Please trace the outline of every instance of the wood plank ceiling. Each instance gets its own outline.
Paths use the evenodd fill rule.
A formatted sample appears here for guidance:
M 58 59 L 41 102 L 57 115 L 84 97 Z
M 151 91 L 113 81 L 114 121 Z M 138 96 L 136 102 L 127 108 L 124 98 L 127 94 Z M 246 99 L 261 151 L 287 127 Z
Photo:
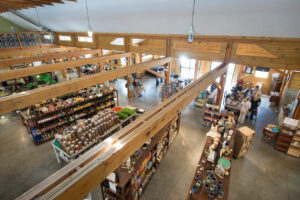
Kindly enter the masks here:
M 10 10 L 17 10 L 29 8 L 33 8 L 39 6 L 43 7 L 45 5 L 53 5 L 56 3 L 63 4 L 65 3 L 61 0 L 1 0 L 0 3 L 0 13 L 2 12 L 6 12 Z M 66 1 L 71 1 L 76 2 L 76 0 L 68 0 Z

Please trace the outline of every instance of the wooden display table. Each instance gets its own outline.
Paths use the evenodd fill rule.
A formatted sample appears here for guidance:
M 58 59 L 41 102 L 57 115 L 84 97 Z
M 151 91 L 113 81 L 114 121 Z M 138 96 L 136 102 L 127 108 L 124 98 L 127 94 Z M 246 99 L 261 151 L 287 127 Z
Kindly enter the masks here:
M 199 161 L 198 164 L 197 168 L 193 177 L 193 180 L 186 198 L 188 200 L 204 200 L 209 199 L 208 196 L 210 192 L 209 191 L 205 191 L 204 186 L 204 184 L 202 184 L 200 188 L 197 188 L 198 192 L 192 192 L 192 189 L 196 184 L 195 176 L 199 175 L 200 180 L 203 182 L 203 179 L 204 181 L 206 175 L 206 171 L 210 169 L 215 170 L 216 162 L 214 164 L 208 161 L 206 161 L 203 165 L 203 160 L 206 156 L 206 152 L 213 141 L 213 137 L 207 137 L 205 145 Z M 216 176 L 216 186 L 220 180 L 221 182 L 222 180 L 222 190 L 224 193 L 222 198 L 217 198 L 220 199 L 224 199 L 224 200 L 228 199 L 230 181 L 231 169 L 230 167 L 229 171 L 229 175 L 225 175 L 222 179 Z M 229 143 L 229 149 L 233 150 L 234 142 L 235 130 L 234 132 Z M 198 170 L 204 165 L 204 169 L 201 174 L 196 173 L 198 172 Z M 232 159 L 232 151 L 229 157 L 230 159 L 231 161 Z M 217 153 L 219 153 L 218 149 L 220 149 L 220 143 L 217 149 Z

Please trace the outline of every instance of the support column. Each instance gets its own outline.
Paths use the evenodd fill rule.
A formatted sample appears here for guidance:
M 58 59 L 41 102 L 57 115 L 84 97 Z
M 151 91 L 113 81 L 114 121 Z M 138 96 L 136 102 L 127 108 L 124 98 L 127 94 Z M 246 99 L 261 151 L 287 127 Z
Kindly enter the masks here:
M 224 93 L 225 85 L 226 76 L 224 72 L 224 74 L 220 76 L 220 83 L 221 89 L 218 89 L 216 100 L 216 105 L 219 105 L 221 109 L 221 107 Z
M 66 69 L 63 69 L 61 70 L 63 78 L 67 78 L 68 76 L 67 77 L 67 73 Z
M 79 78 L 80 77 L 84 76 L 83 75 L 83 74 L 80 69 L 80 67 L 76 67 Z
M 280 91 L 279 98 L 280 98 L 279 102 L 279 106 L 280 106 L 282 101 L 282 97 L 286 89 L 288 84 L 287 84 L 289 80 L 287 80 L 289 73 L 290 75 L 290 70 L 285 70 L 285 73 L 283 78 L 283 82 L 281 86 Z
M 133 94 L 133 91 L 130 91 L 129 88 L 132 83 L 131 84 L 131 79 L 132 75 L 130 74 L 128 75 L 127 76 L 127 84 L 128 98 L 132 98 Z M 130 67 L 131 59 L 131 57 L 128 57 L 127 60 L 126 66 L 129 67 Z

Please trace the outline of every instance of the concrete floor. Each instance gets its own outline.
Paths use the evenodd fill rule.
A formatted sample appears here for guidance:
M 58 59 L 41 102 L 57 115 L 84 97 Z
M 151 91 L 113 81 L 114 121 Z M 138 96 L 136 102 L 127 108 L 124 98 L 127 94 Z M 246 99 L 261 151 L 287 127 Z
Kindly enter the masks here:
M 299 199 L 300 195 L 300 159 L 298 159 L 275 150 L 270 146 L 260 142 L 262 128 L 269 123 L 277 123 L 276 113 L 268 107 L 267 99 L 263 99 L 262 105 L 259 111 L 258 119 L 256 123 L 249 121 L 245 124 L 256 130 L 256 134 L 249 151 L 245 157 L 238 160 L 233 160 L 230 190 L 229 197 L 230 200 L 274 199 L 289 200 Z M 49 142 L 38 146 L 34 145 L 25 128 L 22 124 L 17 114 L 13 112 L 5 115 L 5 119 L 0 120 L 1 133 L 0 134 L 0 157 L 1 161 L 0 170 L 0 199 L 13 199 L 61 168 L 61 165 L 57 163 L 53 150 Z M 202 109 L 194 107 L 192 103 L 182 112 L 182 121 L 180 132 L 142 196 L 141 200 L 170 200 L 185 199 L 198 161 L 203 148 L 207 129 L 201 126 Z M 143 97 L 128 100 L 126 97 L 127 93 L 124 80 L 118 80 L 116 84 L 119 92 L 119 101 L 121 106 L 130 105 L 150 109 L 156 105 L 161 101 L 159 94 L 159 88 L 155 88 L 155 79 L 147 79 L 143 80 L 146 93 Z

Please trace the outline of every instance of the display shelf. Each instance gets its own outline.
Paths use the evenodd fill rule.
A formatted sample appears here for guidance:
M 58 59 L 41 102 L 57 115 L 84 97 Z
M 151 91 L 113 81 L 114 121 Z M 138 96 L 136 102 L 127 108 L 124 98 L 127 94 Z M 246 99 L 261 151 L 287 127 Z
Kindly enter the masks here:
M 298 130 L 296 130 L 292 141 L 287 152 L 287 154 L 297 157 L 300 157 L 300 131 L 299 124 L 297 129 Z
M 213 142 L 213 138 L 208 136 L 205 143 L 201 156 L 194 174 L 192 182 L 189 191 L 187 195 L 186 200 L 192 200 L 190 199 L 197 200 L 207 200 L 211 199 L 207 196 L 210 192 L 205 191 L 203 182 L 200 188 L 197 188 L 197 192 L 192 192 L 192 188 L 196 185 L 196 181 L 195 178 L 197 175 L 202 182 L 205 179 L 206 171 L 212 169 L 213 169 L 214 172 L 215 164 L 216 163 L 212 163 L 208 161 L 207 161 L 205 152 L 208 151 L 209 147 Z M 222 180 L 222 189 L 223 193 L 224 193 L 222 198 L 212 198 L 215 199 L 221 199 L 225 200 L 228 199 L 231 171 L 231 166 L 229 170 L 228 169 L 229 175 L 225 175 L 222 179 L 217 176 L 216 177 L 216 183 L 217 183 Z M 229 149 L 233 149 L 236 129 L 234 130 L 229 143 Z M 220 151 L 219 145 L 221 145 L 220 143 L 217 148 L 216 146 L 217 156 L 219 153 L 219 149 Z M 203 171 L 200 175 L 198 172 L 199 172 L 201 167 L 203 167 Z M 229 160 L 232 160 L 232 153 L 231 151 L 229 158 Z M 203 160 L 206 160 L 204 164 Z
M 293 144 L 294 137 L 295 135 L 297 136 L 297 125 L 299 122 L 299 121 L 294 119 L 288 118 L 286 117 L 282 126 L 278 137 L 276 142 L 275 149 L 285 152 L 287 152 L 289 155 L 292 151 L 294 156 L 297 146 L 296 148 Z M 296 123 L 296 127 L 294 128 L 290 128 L 293 126 L 289 123 Z M 298 137 L 296 137 L 297 140 Z M 288 150 L 291 149 L 290 151 Z M 299 152 L 300 154 L 300 151 Z
M 40 114 L 37 116 L 30 116 L 24 111 L 20 113 L 21 118 L 25 126 L 26 125 L 29 132 L 32 136 L 33 140 L 36 144 L 40 144 L 48 141 L 54 137 L 54 133 L 56 133 L 58 129 L 62 128 L 67 125 L 72 123 L 79 119 L 85 118 L 92 114 L 94 114 L 98 111 L 106 108 L 113 107 L 118 104 L 117 101 L 117 90 L 112 90 L 101 95 L 97 95 L 92 98 L 87 98 L 78 102 L 71 104 L 67 106 L 58 108 L 50 112 Z M 48 138 L 50 134 L 52 138 Z M 101 104 L 107 104 L 104 106 Z
M 220 106 L 215 105 L 211 104 L 205 104 L 205 110 L 203 115 L 202 126 L 210 128 L 208 127 L 210 127 L 212 122 L 215 120 L 220 118 L 221 117 L 221 113 L 220 115 L 219 110 Z
M 60 163 L 60 158 L 68 162 L 70 162 L 89 149 L 96 144 L 104 140 L 110 135 L 116 132 L 121 127 L 125 124 L 129 122 L 129 123 L 137 118 L 136 114 L 133 114 L 133 115 L 124 120 L 122 120 L 119 124 L 112 127 L 108 130 L 101 136 L 100 135 L 100 140 L 96 140 L 96 141 L 90 143 L 86 146 L 81 149 L 76 153 L 71 155 L 67 153 L 61 148 L 57 147 L 54 143 L 53 141 L 52 145 L 55 153 L 59 163 Z
M 155 169 L 160 163 L 157 158 L 165 154 L 169 147 L 169 142 L 172 136 L 174 138 L 179 130 L 180 119 L 178 115 L 167 125 L 163 128 L 151 138 L 151 142 L 148 144 L 146 149 L 141 148 L 135 153 L 140 152 L 138 156 L 138 154 L 130 156 L 130 167 L 128 165 L 128 160 L 126 165 L 122 165 L 115 170 L 114 173 L 118 174 L 119 180 L 117 184 L 122 192 L 122 197 L 118 196 L 116 199 L 136 200 L 139 199 L 150 181 L 154 173 Z M 103 198 L 105 198 L 107 194 L 106 194 L 105 190 L 102 189 Z M 162 147 L 160 156 L 159 154 L 158 146 Z M 105 182 L 102 182 L 101 186 L 110 179 L 106 178 Z M 128 188 L 128 184 L 130 184 L 129 189 Z M 129 167 L 128 169 L 123 167 Z M 163 157 L 161 157 L 161 161 Z

